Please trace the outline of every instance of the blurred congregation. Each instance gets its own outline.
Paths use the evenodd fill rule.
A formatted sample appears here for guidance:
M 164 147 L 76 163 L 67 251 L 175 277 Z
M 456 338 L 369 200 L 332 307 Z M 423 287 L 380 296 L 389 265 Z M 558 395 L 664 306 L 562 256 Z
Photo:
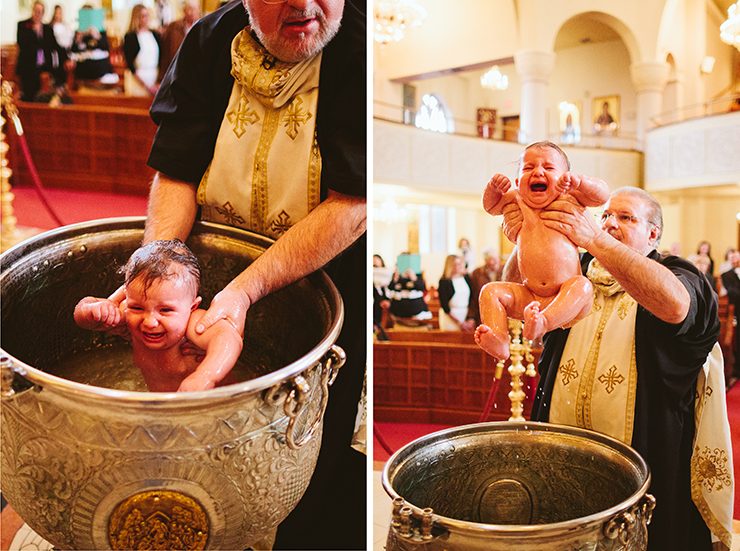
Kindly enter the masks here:
M 735 274 L 732 258 L 740 243 L 740 112 L 740 50 L 721 40 L 719 29 L 733 1 L 655 2 L 649 16 L 638 1 L 587 9 L 577 2 L 524 2 L 525 11 L 505 3 L 467 2 L 455 8 L 454 18 L 442 0 L 424 1 L 425 15 L 399 39 L 376 30 L 373 81 L 373 231 L 375 316 L 374 373 L 374 408 L 376 422 L 454 424 L 480 421 L 497 363 L 476 345 L 473 334 L 479 322 L 476 302 L 482 283 L 498 280 L 514 246 L 504 234 L 501 216 L 491 216 L 482 208 L 481 197 L 488 180 L 497 172 L 507 176 L 514 187 L 523 146 L 543 140 L 560 145 L 575 172 L 601 178 L 612 191 L 624 186 L 644 189 L 662 205 L 663 225 L 657 252 L 676 254 L 699 265 L 719 299 L 727 383 L 735 383 L 735 315 L 723 283 L 723 273 Z M 508 377 L 505 371 L 490 421 L 509 418 Z M 531 401 L 538 381 L 524 380 Z M 539 342 L 532 347 L 536 365 Z
M 57 4 L 47 7 L 43 1 L 33 2 L 30 17 L 17 22 L 17 44 L 3 46 L 4 78 L 17 82 L 20 101 L 46 103 L 52 102 L 74 103 L 70 93 L 103 92 L 153 98 L 162 78 L 188 30 L 202 16 L 199 0 L 188 0 L 177 5 L 166 0 L 160 0 L 153 5 L 135 4 L 129 8 L 113 11 L 109 1 L 107 8 L 86 3 L 74 12 L 72 5 Z
M 23 190 L 37 184 L 53 190 L 116 194 L 146 198 L 154 171 L 145 165 L 156 129 L 149 115 L 149 109 L 163 77 L 185 36 L 196 21 L 221 5 L 217 0 L 151 0 L 142 2 L 111 0 L 62 0 L 57 3 L 38 1 L 4 3 L 2 23 L 2 78 L 4 85 L 3 105 L 10 101 L 17 110 L 20 130 L 5 126 L 5 139 L 9 147 L 6 163 L 11 172 L 10 184 Z

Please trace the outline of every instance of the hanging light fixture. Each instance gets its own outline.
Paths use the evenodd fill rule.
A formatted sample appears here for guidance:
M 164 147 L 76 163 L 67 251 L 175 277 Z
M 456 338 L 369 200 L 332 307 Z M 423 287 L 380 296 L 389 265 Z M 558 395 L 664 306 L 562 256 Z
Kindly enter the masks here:
M 720 27 L 720 37 L 722 41 L 740 50 L 740 0 L 728 8 L 728 18 Z
M 426 10 L 413 0 L 374 0 L 374 40 L 384 46 L 388 42 L 401 40 L 407 31 L 413 28 L 419 27 L 427 16 Z
M 480 77 L 481 87 L 493 90 L 506 90 L 508 87 L 508 77 L 500 72 L 498 66 L 494 66 L 488 71 Z

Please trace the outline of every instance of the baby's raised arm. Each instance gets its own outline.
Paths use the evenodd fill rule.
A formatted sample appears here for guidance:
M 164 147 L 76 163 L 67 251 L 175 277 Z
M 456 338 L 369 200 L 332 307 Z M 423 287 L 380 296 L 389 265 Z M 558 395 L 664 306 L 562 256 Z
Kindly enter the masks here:
M 593 177 L 585 175 L 580 175 L 569 172 L 565 172 L 558 180 L 555 186 L 556 190 L 562 194 L 569 193 L 583 205 L 587 207 L 594 207 L 603 205 L 610 198 L 610 191 L 608 186 L 603 180 Z
M 196 371 L 183 380 L 178 391 L 190 391 L 205 390 L 213 388 L 229 373 L 236 363 L 240 355 L 243 345 L 242 337 L 236 329 L 226 320 L 221 320 L 211 326 L 202 334 L 198 334 L 195 330 L 197 323 L 207 310 L 198 309 L 194 311 L 189 320 L 186 336 L 193 344 L 206 351 L 204 359 L 198 366 Z
M 126 323 L 123 314 L 119 305 L 109 299 L 92 297 L 85 297 L 76 306 L 74 312 L 74 318 L 76 323 L 81 327 L 85 329 L 97 331 L 106 331 Z
M 495 174 L 487 184 L 482 197 L 483 208 L 491 215 L 498 215 L 503 214 L 504 207 L 508 204 L 516 201 L 517 190 L 512 188 L 511 181 L 507 176 L 500 174 Z

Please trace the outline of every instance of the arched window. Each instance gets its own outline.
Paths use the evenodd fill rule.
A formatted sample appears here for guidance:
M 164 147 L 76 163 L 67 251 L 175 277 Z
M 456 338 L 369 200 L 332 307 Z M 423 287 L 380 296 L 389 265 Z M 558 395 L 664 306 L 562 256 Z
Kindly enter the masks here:
M 425 94 L 422 98 L 422 103 L 416 116 L 415 125 L 420 128 L 439 132 L 454 133 L 454 121 L 444 99 L 440 96 L 436 94 Z

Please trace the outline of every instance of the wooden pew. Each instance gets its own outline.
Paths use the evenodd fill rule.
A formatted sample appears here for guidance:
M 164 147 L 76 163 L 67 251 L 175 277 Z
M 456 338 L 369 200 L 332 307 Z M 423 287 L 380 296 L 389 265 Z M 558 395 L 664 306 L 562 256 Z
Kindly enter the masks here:
M 45 187 L 139 195 L 146 196 L 154 173 L 146 164 L 153 138 L 157 128 L 150 118 L 147 108 L 104 105 L 63 105 L 55 108 L 45 104 L 18 102 L 19 115 L 34 164 Z M 26 163 L 22 158 L 12 130 L 8 135 L 10 148 L 15 152 L 14 185 L 29 185 L 33 182 Z
M 381 422 L 411 422 L 455 425 L 478 422 L 494 378 L 497 361 L 475 344 L 468 343 L 473 333 L 430 331 L 390 331 L 389 341 L 375 342 L 373 346 L 374 406 L 374 418 Z M 508 394 L 511 389 L 509 372 L 505 369 L 497 391 L 495 403 L 489 420 L 507 420 L 511 414 L 511 406 Z M 524 404 L 524 416 L 529 417 L 537 379 L 523 376 L 523 388 L 528 396 Z M 535 366 L 539 357 L 539 351 L 534 351 Z M 409 334 L 417 337 L 416 341 L 410 340 Z
M 457 344 L 475 345 L 474 332 L 458 332 L 420 329 L 418 330 L 409 330 L 387 329 L 386 334 L 391 342 L 429 342 Z
M 112 93 L 89 91 L 74 91 L 69 93 L 70 98 L 72 99 L 73 105 L 88 105 L 105 107 L 149 110 L 153 101 L 153 97 L 128 96 L 128 95 Z

